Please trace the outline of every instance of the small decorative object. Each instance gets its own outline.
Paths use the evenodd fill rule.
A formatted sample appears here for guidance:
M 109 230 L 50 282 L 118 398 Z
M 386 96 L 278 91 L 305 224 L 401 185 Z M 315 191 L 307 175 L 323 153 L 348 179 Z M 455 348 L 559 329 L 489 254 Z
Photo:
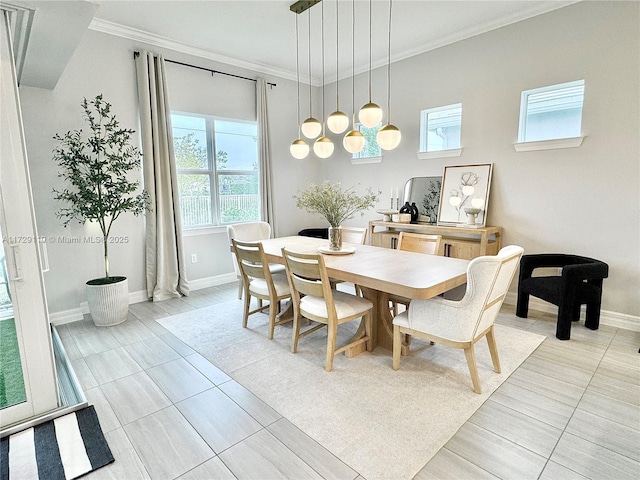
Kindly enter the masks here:
M 392 215 L 392 221 L 396 223 L 410 223 L 411 221 L 411 214 L 409 213 L 400 213 Z
M 310 213 L 318 213 L 326 219 L 330 226 L 329 230 L 330 250 L 337 251 L 342 249 L 342 233 L 339 227 L 344 221 L 352 218 L 357 212 L 364 216 L 364 211 L 374 206 L 380 196 L 380 190 L 376 195 L 369 186 L 364 195 L 360 196 L 353 191 L 353 187 L 343 190 L 341 183 L 331 184 L 328 180 L 319 185 L 311 183 L 307 189 L 301 193 L 293 196 L 296 200 L 297 207 L 305 210 Z
M 411 214 L 412 211 L 409 203 L 408 201 L 400 208 L 399 213 L 407 213 Z
M 55 134 L 54 139 L 59 141 L 59 146 L 54 149 L 53 156 L 60 169 L 58 175 L 71 186 L 61 190 L 53 189 L 54 198 L 69 205 L 56 212 L 65 227 L 73 220 L 82 224 L 88 221 L 97 223 L 101 230 L 105 273 L 104 277 L 88 281 L 86 285 L 89 309 L 95 324 L 99 326 L 108 326 L 123 322 L 127 318 L 128 306 L 128 293 L 127 278 L 122 276 L 110 276 L 108 255 L 109 235 L 114 221 L 124 213 L 132 213 L 138 217 L 147 209 L 148 192 L 139 190 L 140 182 L 129 180 L 129 174 L 140 167 L 141 154 L 138 149 L 130 143 L 133 130 L 121 128 L 114 114 L 110 112 L 111 106 L 100 95 L 89 101 L 85 98 L 81 104 L 90 129 L 84 140 L 81 130 L 70 131 L 62 136 Z
M 383 215 L 383 221 L 387 222 L 391 222 L 392 220 L 392 215 L 398 213 L 398 210 L 392 209 L 388 209 L 386 210 L 377 210 L 377 214 L 378 213 Z
M 478 165 L 444 166 L 443 182 L 439 204 L 438 225 L 454 225 L 462 227 L 484 227 L 486 223 L 486 216 L 493 164 L 476 164 Z
M 419 212 L 418 207 L 417 207 L 415 202 L 412 202 L 411 207 L 411 222 L 413 223 L 417 222 L 419 216 Z

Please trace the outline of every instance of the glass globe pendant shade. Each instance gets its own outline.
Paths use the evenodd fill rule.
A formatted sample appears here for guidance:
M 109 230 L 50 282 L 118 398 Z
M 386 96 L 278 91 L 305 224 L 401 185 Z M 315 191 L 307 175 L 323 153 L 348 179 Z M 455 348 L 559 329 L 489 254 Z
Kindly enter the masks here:
M 343 133 L 348 128 L 349 124 L 349 119 L 347 115 L 341 111 L 337 110 L 330 115 L 327 119 L 327 126 L 332 133 L 339 134 Z
M 364 105 L 359 111 L 358 116 L 360 123 L 365 126 L 370 128 L 378 125 L 381 121 L 383 116 L 383 112 L 381 108 L 376 104 L 371 102 Z
M 302 159 L 306 158 L 309 153 L 310 149 L 309 145 L 308 145 L 303 139 L 299 138 L 293 141 L 290 147 L 290 152 L 293 157 L 297 159 Z
M 386 150 L 392 150 L 396 148 L 399 144 L 401 140 L 401 132 L 395 125 L 387 124 L 381 128 L 377 133 L 376 138 L 377 142 L 381 149 Z
M 365 138 L 361 132 L 357 130 L 352 130 L 345 135 L 343 139 L 343 145 L 345 149 L 350 153 L 354 154 L 360 152 L 364 148 L 365 142 Z
M 323 159 L 327 158 L 331 156 L 334 150 L 334 145 L 332 140 L 326 136 L 322 136 L 315 141 L 313 148 L 314 152 L 318 157 Z
M 312 117 L 308 117 L 301 125 L 301 130 L 304 136 L 310 139 L 316 138 L 320 134 L 322 130 L 322 126 L 320 122 L 316 119 Z

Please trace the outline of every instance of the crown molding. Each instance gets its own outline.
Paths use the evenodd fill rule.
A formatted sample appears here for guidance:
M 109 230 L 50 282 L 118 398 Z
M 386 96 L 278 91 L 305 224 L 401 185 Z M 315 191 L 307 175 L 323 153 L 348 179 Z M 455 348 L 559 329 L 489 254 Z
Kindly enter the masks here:
M 97 18 L 94 18 L 89 25 L 89 29 L 108 34 L 162 48 L 241 68 L 258 73 L 282 78 L 296 82 L 296 74 L 288 71 L 259 63 L 246 61 L 225 55 L 206 49 L 190 45 L 148 32 Z M 307 81 L 303 79 L 301 74 L 301 81 Z

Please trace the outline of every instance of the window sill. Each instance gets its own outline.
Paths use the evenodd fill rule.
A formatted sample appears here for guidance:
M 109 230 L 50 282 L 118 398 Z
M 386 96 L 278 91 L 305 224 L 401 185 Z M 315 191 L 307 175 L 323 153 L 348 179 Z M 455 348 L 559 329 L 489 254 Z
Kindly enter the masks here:
M 183 237 L 187 237 L 205 235 L 227 233 L 226 225 L 213 225 L 209 226 L 206 226 L 190 228 L 183 228 L 182 235 Z
M 459 148 L 460 149 L 450 149 L 437 151 L 427 152 L 417 152 L 417 158 L 420 160 L 427 160 L 441 158 L 457 157 L 461 156 L 463 149 Z
M 382 156 L 378 156 L 376 157 L 352 158 L 350 162 L 354 165 L 367 164 L 371 164 L 382 163 Z
M 580 147 L 585 137 L 580 135 L 580 137 L 576 137 L 528 142 L 524 142 L 514 143 L 514 147 L 517 152 L 533 151 L 568 148 Z

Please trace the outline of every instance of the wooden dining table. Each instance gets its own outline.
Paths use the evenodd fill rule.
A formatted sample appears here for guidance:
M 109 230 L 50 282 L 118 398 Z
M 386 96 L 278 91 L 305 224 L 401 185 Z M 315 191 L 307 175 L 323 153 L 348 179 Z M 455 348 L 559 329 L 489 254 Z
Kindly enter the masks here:
M 373 347 L 378 346 L 391 350 L 393 343 L 392 317 L 389 307 L 389 295 L 393 294 L 412 299 L 429 299 L 465 283 L 468 260 L 397 250 L 374 246 L 344 243 L 344 246 L 356 250 L 348 254 L 323 254 L 328 275 L 334 279 L 355 284 L 361 288 L 364 297 L 371 301 L 374 306 L 372 328 Z M 310 237 L 296 236 L 289 236 L 270 239 L 261 241 L 266 256 L 270 263 L 283 263 L 282 247 L 286 247 L 291 250 L 304 253 L 318 253 L 318 247 L 328 248 L 328 240 Z M 349 358 L 365 350 L 364 343 L 344 352 Z M 364 326 L 361 324 L 356 336 L 364 335 Z M 406 343 L 403 347 L 403 354 L 407 354 L 409 347 Z

